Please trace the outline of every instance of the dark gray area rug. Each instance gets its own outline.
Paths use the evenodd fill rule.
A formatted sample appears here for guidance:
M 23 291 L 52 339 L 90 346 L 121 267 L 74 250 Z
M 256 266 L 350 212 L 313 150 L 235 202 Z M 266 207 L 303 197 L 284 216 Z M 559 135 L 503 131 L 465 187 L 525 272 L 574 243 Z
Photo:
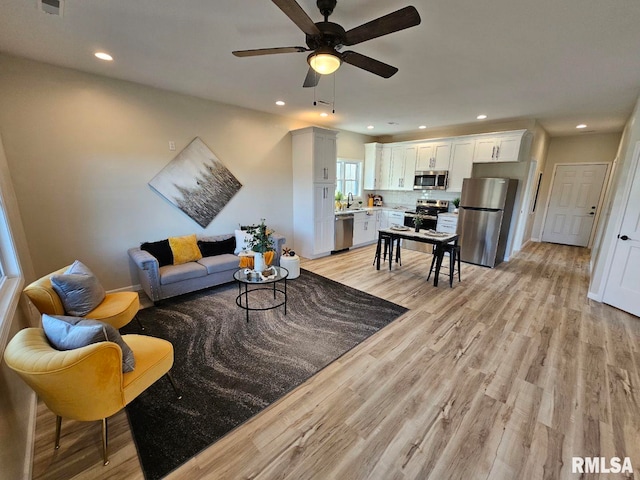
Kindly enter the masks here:
M 126 408 L 144 473 L 148 480 L 159 479 L 291 390 L 336 359 L 407 311 L 405 308 L 302 269 L 300 277 L 287 282 L 288 300 L 287 315 L 282 307 L 265 312 L 250 312 L 249 324 L 245 319 L 245 312 L 236 305 L 237 284 L 230 284 L 164 301 L 138 313 L 146 331 L 141 331 L 136 321 L 121 329 L 122 333 L 139 333 L 167 339 L 174 345 L 175 359 L 172 374 L 184 396 L 178 401 L 167 378 L 160 379 Z M 273 303 L 273 292 L 261 291 L 251 296 L 253 302 Z

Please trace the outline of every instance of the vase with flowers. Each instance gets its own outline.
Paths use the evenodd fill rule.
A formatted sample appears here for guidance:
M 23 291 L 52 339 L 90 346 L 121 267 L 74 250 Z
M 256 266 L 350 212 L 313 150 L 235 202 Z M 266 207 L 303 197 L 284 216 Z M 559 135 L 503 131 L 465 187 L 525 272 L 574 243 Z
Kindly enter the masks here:
M 254 253 L 254 271 L 261 273 L 266 269 L 266 266 L 264 256 L 265 253 L 274 250 L 274 244 L 272 236 L 273 231 L 268 229 L 265 223 L 265 219 L 261 219 L 261 223 L 258 225 L 250 228 L 246 231 L 251 234 L 252 238 L 248 242 L 249 247 Z

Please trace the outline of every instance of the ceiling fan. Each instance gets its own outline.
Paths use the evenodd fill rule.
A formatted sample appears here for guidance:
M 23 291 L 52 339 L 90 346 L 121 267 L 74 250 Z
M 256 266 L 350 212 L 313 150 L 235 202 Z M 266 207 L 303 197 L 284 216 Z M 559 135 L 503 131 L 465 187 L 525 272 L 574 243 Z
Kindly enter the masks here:
M 307 47 L 296 46 L 233 51 L 234 56 L 241 57 L 286 53 L 313 52 L 306 58 L 310 66 L 303 87 L 315 87 L 319 80 L 320 75 L 329 74 L 337 70 L 343 61 L 347 63 L 388 79 L 397 72 L 397 68 L 361 54 L 349 50 L 340 52 L 343 46 L 350 46 L 420 24 L 421 20 L 415 7 L 409 6 L 366 23 L 347 31 L 341 26 L 328 20 L 338 0 L 317 0 L 317 5 L 325 21 L 314 23 L 295 0 L 271 0 L 305 33 Z

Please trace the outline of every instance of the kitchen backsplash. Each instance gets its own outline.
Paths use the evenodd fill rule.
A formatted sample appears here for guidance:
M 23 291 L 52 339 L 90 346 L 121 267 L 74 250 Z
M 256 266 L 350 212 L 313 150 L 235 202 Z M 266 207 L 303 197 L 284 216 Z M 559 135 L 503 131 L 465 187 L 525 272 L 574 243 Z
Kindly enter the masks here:
M 456 198 L 460 197 L 460 192 L 449 192 L 437 190 L 411 191 L 396 191 L 382 190 L 378 191 L 372 190 L 364 190 L 364 196 L 366 199 L 368 194 L 378 194 L 382 196 L 384 204 L 397 205 L 403 205 L 409 207 L 414 207 L 417 200 L 422 198 L 427 199 L 447 200 L 451 202 Z M 454 208 L 453 203 L 450 203 L 449 208 L 451 212 Z

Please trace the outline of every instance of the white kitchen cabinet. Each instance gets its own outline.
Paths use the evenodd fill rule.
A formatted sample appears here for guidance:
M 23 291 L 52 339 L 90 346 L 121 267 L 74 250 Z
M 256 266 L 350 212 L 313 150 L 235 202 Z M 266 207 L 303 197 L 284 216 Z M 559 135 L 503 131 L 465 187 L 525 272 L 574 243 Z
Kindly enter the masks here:
M 377 210 L 376 213 L 376 230 L 389 228 L 389 223 L 388 212 L 385 210 Z
M 449 173 L 447 191 L 456 192 L 461 192 L 462 188 L 463 178 L 471 178 L 474 149 L 476 141 L 472 137 L 461 137 L 454 141 L 452 147 L 452 152 Z
M 307 258 L 325 255 L 334 249 L 334 225 L 335 219 L 334 215 L 335 193 L 335 186 L 324 184 L 314 184 L 313 190 L 314 192 L 314 240 L 312 248 L 312 256 Z M 300 253 L 300 248 L 296 247 L 296 251 Z
M 476 135 L 475 148 L 473 158 L 473 163 L 508 162 L 517 162 L 519 159 L 520 148 L 525 130 L 519 131 L 485 135 Z
M 389 190 L 400 190 L 404 179 L 405 163 L 405 147 L 401 145 L 392 147 L 391 154 L 391 161 Z
M 436 231 L 440 232 L 453 233 L 457 233 L 458 214 L 453 213 L 441 213 L 443 214 L 438 214 L 437 221 Z
M 293 189 L 293 249 L 301 256 L 307 258 L 316 258 L 330 254 L 334 247 L 334 217 L 336 153 L 336 136 L 337 132 L 316 127 L 310 127 L 292 131 Z
M 336 135 L 334 132 L 325 133 L 316 129 L 313 134 L 313 143 L 314 153 L 313 158 L 314 170 L 314 176 L 313 181 L 317 183 L 336 183 L 336 168 L 337 158 Z
M 391 147 L 391 162 L 388 186 L 388 190 L 413 190 L 413 184 L 415 173 L 415 167 L 417 155 L 417 145 L 404 145 L 400 144 Z
M 378 143 L 370 143 L 365 145 L 364 175 L 363 182 L 363 188 L 366 190 L 371 190 L 380 189 L 380 170 L 382 163 L 382 157 L 383 145 Z
M 409 146 L 405 148 L 404 166 L 403 179 L 402 183 L 401 190 L 409 191 L 413 191 L 413 187 L 415 178 L 416 165 L 417 157 L 417 146 Z
M 383 190 L 387 190 L 391 189 L 391 183 L 392 179 L 391 177 L 392 155 L 392 146 L 383 146 L 380 155 L 379 180 L 379 184 L 378 189 Z
M 418 145 L 417 160 L 415 170 L 420 171 L 445 170 L 449 169 L 450 160 L 453 142 L 451 141 L 439 141 L 424 143 Z
M 353 244 L 354 247 L 372 243 L 377 238 L 376 219 L 376 212 L 370 211 L 356 212 L 354 215 Z
M 404 225 L 404 212 L 400 211 L 388 211 L 388 221 L 389 227 L 393 226 L 394 225 Z

